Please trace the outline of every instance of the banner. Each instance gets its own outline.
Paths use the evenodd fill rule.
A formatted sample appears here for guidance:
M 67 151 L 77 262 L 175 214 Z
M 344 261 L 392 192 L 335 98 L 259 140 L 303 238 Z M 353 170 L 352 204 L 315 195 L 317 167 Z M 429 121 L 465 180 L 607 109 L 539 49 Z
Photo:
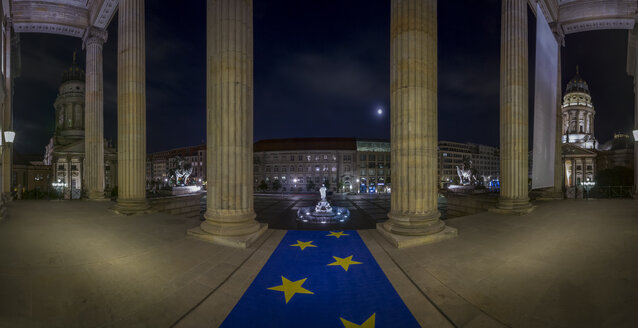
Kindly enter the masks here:
M 537 3 L 536 42 L 535 95 L 534 99 L 533 152 L 532 189 L 550 187 L 554 185 L 554 172 L 556 121 L 558 78 L 558 44 L 538 4 Z

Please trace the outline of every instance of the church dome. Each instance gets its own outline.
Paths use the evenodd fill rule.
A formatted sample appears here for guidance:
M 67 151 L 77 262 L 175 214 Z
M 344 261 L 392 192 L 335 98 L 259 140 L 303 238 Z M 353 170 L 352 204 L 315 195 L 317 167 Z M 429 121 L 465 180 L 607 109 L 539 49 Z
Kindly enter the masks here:
M 570 81 L 567 85 L 566 89 L 566 93 L 577 92 L 582 92 L 588 94 L 589 94 L 589 90 L 588 85 L 581 77 L 579 74 L 579 70 L 577 66 L 576 73 L 576 74 Z
M 62 80 L 62 84 L 63 83 L 70 81 L 80 81 L 84 82 L 85 80 L 85 72 L 78 66 L 76 58 L 76 54 L 74 51 L 73 57 L 73 61 L 72 66 L 63 72 Z

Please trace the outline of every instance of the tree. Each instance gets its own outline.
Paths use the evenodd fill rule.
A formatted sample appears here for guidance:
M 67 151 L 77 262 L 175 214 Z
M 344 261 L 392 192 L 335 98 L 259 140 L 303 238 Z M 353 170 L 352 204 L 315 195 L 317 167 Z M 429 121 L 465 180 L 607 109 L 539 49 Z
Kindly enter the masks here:
M 342 192 L 344 190 L 342 190 L 344 186 L 343 182 L 339 181 L 338 183 L 337 181 L 337 190 L 338 192 Z
M 277 179 L 275 179 L 272 183 L 271 187 L 273 191 L 278 191 L 282 186 L 279 180 Z
M 308 180 L 307 184 L 306 185 L 306 189 L 309 191 L 314 190 L 315 186 L 316 186 L 314 182 L 312 180 Z
M 629 186 L 633 185 L 633 170 L 626 167 L 617 166 L 615 167 L 599 171 L 596 177 L 596 184 L 599 186 Z
M 260 184 L 257 187 L 257 189 L 261 191 L 261 192 L 265 192 L 268 188 L 268 186 L 264 180 L 261 180 Z

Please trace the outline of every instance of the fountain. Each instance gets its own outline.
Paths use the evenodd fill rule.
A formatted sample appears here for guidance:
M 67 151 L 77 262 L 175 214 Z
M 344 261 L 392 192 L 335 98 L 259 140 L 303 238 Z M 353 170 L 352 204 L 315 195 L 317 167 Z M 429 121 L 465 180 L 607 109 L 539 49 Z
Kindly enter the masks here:
M 297 212 L 297 220 L 307 223 L 320 223 L 324 224 L 329 223 L 342 223 L 348 220 L 350 216 L 350 213 L 348 209 L 344 207 L 332 207 L 326 199 L 326 188 L 324 184 L 320 189 L 321 200 L 313 207 L 306 207 L 300 208 Z

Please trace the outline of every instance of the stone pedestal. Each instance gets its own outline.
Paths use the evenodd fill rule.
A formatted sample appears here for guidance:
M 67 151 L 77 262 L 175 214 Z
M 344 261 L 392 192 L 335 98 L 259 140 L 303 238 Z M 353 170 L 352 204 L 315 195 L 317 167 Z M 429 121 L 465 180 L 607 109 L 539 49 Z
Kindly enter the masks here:
M 103 106 L 103 63 L 102 50 L 107 38 L 107 31 L 91 27 L 85 32 L 84 41 L 84 46 L 86 50 L 86 73 L 85 102 L 85 119 L 84 123 L 85 129 L 85 187 L 88 192 L 88 198 L 94 200 L 104 200 L 104 186 L 105 182 L 104 157 Z
M 501 66 L 500 89 L 500 154 L 501 186 L 499 201 L 494 212 L 499 213 L 524 214 L 533 210 L 528 197 L 528 69 L 527 20 L 527 2 L 522 0 L 502 0 L 501 39 Z
M 208 187 L 206 219 L 199 227 L 188 231 L 188 235 L 206 241 L 234 247 L 248 247 L 266 231 L 267 226 L 256 221 L 253 206 L 253 33 L 252 0 L 208 0 L 207 6 L 207 161 Z
M 145 183 L 146 167 L 146 117 L 145 62 L 145 27 L 144 0 L 120 0 L 118 16 L 118 194 L 117 203 L 113 209 L 115 212 L 128 215 L 147 212 L 150 207 L 146 199 Z
M 412 246 L 442 240 L 456 235 L 456 229 L 448 227 L 442 222 L 437 208 L 438 196 L 437 150 L 438 144 L 437 117 L 437 0 L 392 0 L 391 5 L 391 135 L 392 179 L 391 210 L 388 214 L 389 220 L 377 226 L 378 231 L 396 247 Z

